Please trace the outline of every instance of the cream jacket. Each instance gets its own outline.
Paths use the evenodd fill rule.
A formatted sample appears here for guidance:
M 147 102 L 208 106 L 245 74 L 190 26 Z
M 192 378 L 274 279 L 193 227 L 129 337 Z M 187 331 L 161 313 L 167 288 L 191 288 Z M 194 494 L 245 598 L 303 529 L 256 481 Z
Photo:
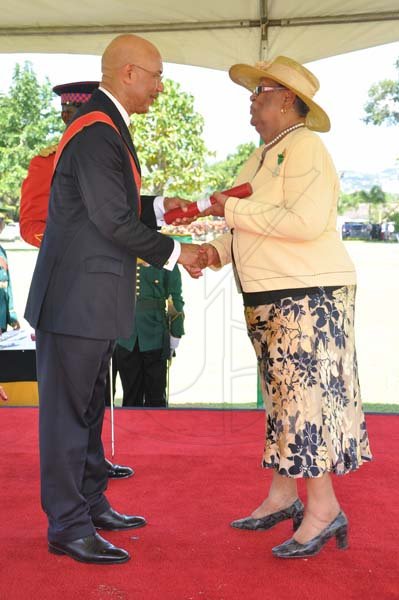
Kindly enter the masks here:
M 350 285 L 357 282 L 353 263 L 349 257 L 336 229 L 337 204 L 339 189 L 339 180 L 330 156 L 318 135 L 305 128 L 293 131 L 267 152 L 262 167 L 257 171 L 263 147 L 258 148 L 248 160 L 237 177 L 236 184 L 251 182 L 254 193 L 247 199 L 228 198 L 225 208 L 226 222 L 233 231 L 212 241 L 219 254 L 222 266 L 230 262 L 232 242 L 235 264 L 242 288 L 246 292 L 252 292 L 320 286 Z

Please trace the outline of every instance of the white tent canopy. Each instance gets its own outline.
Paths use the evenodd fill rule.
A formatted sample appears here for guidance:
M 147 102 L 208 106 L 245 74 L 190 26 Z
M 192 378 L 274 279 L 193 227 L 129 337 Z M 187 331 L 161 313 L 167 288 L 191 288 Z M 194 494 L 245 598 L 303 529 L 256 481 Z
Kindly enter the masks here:
M 237 62 L 253 63 L 261 59 L 269 59 L 279 54 L 284 54 L 305 62 L 381 44 L 399 40 L 399 19 L 398 0 L 254 0 L 148 0 L 140 3 L 129 0 L 110 0 L 106 3 L 95 0 L 69 0 L 64 3 L 54 0 L 0 0 L 0 52 L 7 53 L 25 52 L 50 53 L 101 54 L 108 42 L 119 33 L 136 33 L 148 38 L 158 46 L 165 61 L 224 69 Z

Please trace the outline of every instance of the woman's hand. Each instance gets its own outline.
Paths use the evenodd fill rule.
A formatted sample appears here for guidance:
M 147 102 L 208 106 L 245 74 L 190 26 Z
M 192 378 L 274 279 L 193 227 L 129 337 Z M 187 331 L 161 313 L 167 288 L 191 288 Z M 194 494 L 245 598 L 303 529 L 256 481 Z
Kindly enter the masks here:
M 164 197 L 164 205 L 165 213 L 173 209 L 178 208 L 182 209 L 183 213 L 187 211 L 188 207 L 192 205 L 192 202 L 179 197 Z M 177 218 L 170 224 L 176 226 L 187 225 L 191 223 L 196 220 L 198 216 L 191 217 L 187 216 L 188 217 L 181 217 Z
M 221 263 L 219 255 L 216 249 L 213 245 L 205 243 L 200 246 L 199 252 L 206 258 L 207 262 L 206 266 L 209 267 L 209 266 L 220 267 Z
M 200 214 L 201 217 L 206 216 L 217 216 L 224 217 L 225 211 L 225 204 L 228 198 L 228 196 L 218 192 L 216 192 L 210 197 L 217 202 L 212 203 L 211 207 L 206 210 Z
M 219 267 L 221 263 L 219 255 L 215 247 L 210 244 L 202 244 L 199 248 L 200 261 L 201 265 Z M 203 274 L 203 270 L 204 266 L 199 267 L 195 266 L 183 265 L 192 278 L 199 279 Z

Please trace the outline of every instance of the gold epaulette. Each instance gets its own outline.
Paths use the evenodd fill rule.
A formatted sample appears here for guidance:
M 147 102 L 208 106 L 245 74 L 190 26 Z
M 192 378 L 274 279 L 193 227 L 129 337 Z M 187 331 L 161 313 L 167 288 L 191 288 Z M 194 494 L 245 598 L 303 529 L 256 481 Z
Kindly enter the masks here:
M 137 257 L 137 266 L 144 266 L 148 267 L 149 265 L 149 263 L 148 263 L 139 257 Z
M 39 155 L 43 157 L 46 157 L 56 152 L 57 150 L 58 144 L 54 144 L 50 146 L 44 148 L 39 151 Z

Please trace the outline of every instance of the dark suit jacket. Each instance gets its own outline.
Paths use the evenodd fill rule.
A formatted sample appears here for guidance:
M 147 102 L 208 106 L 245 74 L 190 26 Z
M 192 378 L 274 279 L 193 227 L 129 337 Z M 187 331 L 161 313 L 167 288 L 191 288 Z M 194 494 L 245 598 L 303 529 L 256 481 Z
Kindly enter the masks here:
M 136 259 L 137 255 L 159 269 L 165 264 L 173 249 L 173 240 L 157 232 L 152 198 L 143 198 L 141 220 L 138 215 L 138 193 L 133 176 L 127 146 L 138 165 L 136 153 L 128 130 L 117 108 L 103 92 L 97 90 L 89 101 L 78 111 L 77 116 L 99 109 L 109 115 L 121 133 L 122 137 L 108 125 L 99 123 L 87 127 L 73 138 L 65 148 L 58 163 L 51 190 L 47 225 L 30 288 L 25 316 L 32 326 L 50 332 L 99 339 L 114 339 L 131 335 L 134 318 Z

